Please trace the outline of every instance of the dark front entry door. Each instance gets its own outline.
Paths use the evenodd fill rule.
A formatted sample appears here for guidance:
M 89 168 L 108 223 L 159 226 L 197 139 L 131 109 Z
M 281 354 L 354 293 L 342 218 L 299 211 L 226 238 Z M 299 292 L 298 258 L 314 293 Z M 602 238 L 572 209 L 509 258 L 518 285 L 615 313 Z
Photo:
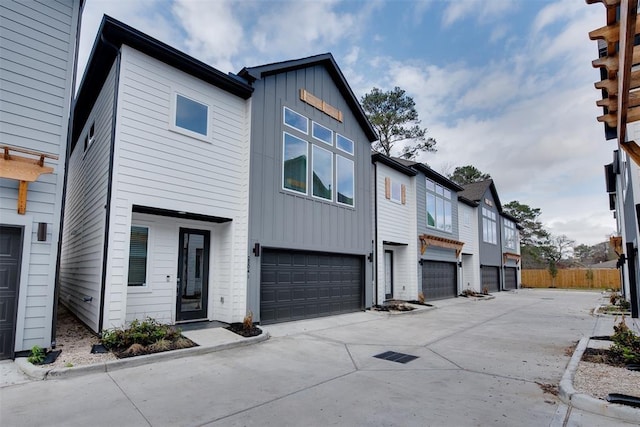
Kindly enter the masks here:
M 17 303 L 20 273 L 21 258 L 23 239 L 23 229 L 19 227 L 0 226 L 0 360 L 14 357 L 14 349 Z
M 393 252 L 386 250 L 384 254 L 385 281 L 385 298 L 389 299 L 393 298 Z
M 179 249 L 177 283 L 177 321 L 203 319 L 207 318 L 207 307 L 209 264 L 209 249 L 210 233 L 206 230 L 198 230 L 181 228 L 179 235 Z

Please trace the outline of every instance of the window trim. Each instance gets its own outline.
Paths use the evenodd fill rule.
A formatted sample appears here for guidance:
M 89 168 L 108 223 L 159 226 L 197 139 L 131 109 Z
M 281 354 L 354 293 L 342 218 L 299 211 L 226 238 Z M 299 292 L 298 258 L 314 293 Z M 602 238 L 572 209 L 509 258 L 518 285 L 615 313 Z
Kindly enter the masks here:
M 335 171 L 336 179 L 336 186 L 335 184 L 336 190 L 335 189 L 336 195 L 335 199 L 337 204 L 348 207 L 355 208 L 355 204 L 356 194 L 355 190 L 356 186 L 355 161 L 336 153 L 335 155 L 336 173 Z M 341 158 L 351 163 L 352 182 L 353 204 L 344 203 L 339 201 L 338 195 L 339 191 L 339 179 L 338 175 L 339 171 L 338 164 L 338 159 Z
M 355 156 L 355 142 L 352 140 L 336 132 L 336 148 L 341 151 L 350 155 Z M 341 138 L 351 143 L 352 150 L 351 152 L 347 151 L 340 147 L 338 142 L 339 138 Z
M 174 132 L 207 142 L 211 142 L 212 132 L 212 106 L 208 103 L 201 100 L 200 98 L 188 95 L 183 91 L 174 90 L 172 93 L 171 109 L 169 119 L 169 129 Z M 178 95 L 191 101 L 202 105 L 207 108 L 207 131 L 206 135 L 191 130 L 180 126 L 176 124 L 177 114 L 177 105 Z
M 309 195 L 309 147 L 310 143 L 306 140 L 294 135 L 291 133 L 283 131 L 282 144 L 282 156 L 281 167 L 282 173 L 281 188 L 285 191 L 303 195 Z M 306 190 L 307 191 L 303 192 L 285 187 L 285 171 L 284 167 L 285 163 L 285 151 L 286 135 L 290 136 L 305 143 L 306 145 L 305 177 L 305 186 Z
M 316 199 L 326 201 L 333 202 L 334 198 L 334 187 L 333 183 L 334 175 L 334 165 L 333 152 L 322 147 L 321 145 L 311 144 L 311 148 L 312 154 L 311 158 L 312 162 L 311 175 L 312 175 L 311 184 L 311 196 Z M 315 168 L 315 161 L 316 157 L 313 152 L 316 149 L 324 151 L 329 154 L 331 161 L 331 173 L 330 194 L 330 198 L 328 199 L 314 194 L 314 188 L 313 175 Z M 337 199 L 337 189 L 335 198 Z
M 425 209 L 425 223 L 426 227 L 443 233 L 452 234 L 454 231 L 453 215 L 454 209 L 452 191 L 427 177 L 425 177 L 425 201 L 424 205 Z M 433 214 L 434 225 L 429 225 L 429 196 L 432 196 L 434 202 L 433 209 L 434 216 Z M 438 210 L 439 201 L 441 202 L 442 214 L 442 228 L 439 227 L 439 208 Z M 446 219 L 447 205 L 449 208 L 449 221 L 447 225 Z M 449 229 L 446 228 L 448 224 Z
M 312 138 L 323 143 L 324 144 L 329 146 L 333 146 L 334 134 L 335 133 L 332 129 L 328 128 L 317 122 L 312 120 L 311 130 L 311 134 Z M 316 125 L 330 132 L 331 133 L 330 142 L 328 142 L 315 136 L 315 129 Z
M 516 244 L 516 230 L 514 222 L 504 218 L 504 225 L 505 245 L 504 243 L 505 248 L 511 249 L 515 250 L 517 245 Z
M 310 134 L 309 133 L 309 118 L 286 106 L 283 106 L 282 117 L 282 123 L 286 126 L 297 131 L 305 134 L 306 135 Z M 287 123 L 286 120 L 286 110 L 290 111 L 296 115 L 301 117 L 305 119 L 305 125 L 306 127 L 304 131 Z
M 129 227 L 129 250 L 127 260 L 127 293 L 136 292 L 151 292 L 151 284 L 149 278 L 150 274 L 151 260 L 152 234 L 152 230 L 151 225 L 140 222 L 132 221 Z M 129 275 L 131 252 L 131 229 L 134 227 L 145 228 L 147 232 L 146 265 L 145 266 L 145 282 L 141 285 L 129 285 Z
M 496 212 L 482 205 L 482 224 L 483 228 L 482 232 L 483 236 L 483 242 L 488 244 L 497 245 L 498 241 L 498 229 L 497 216 Z
M 402 204 L 402 188 L 403 184 L 401 182 L 391 179 L 390 190 L 390 200 L 395 203 Z M 394 198 L 394 187 L 395 189 L 397 185 L 397 187 L 398 195 L 397 193 L 398 198 Z

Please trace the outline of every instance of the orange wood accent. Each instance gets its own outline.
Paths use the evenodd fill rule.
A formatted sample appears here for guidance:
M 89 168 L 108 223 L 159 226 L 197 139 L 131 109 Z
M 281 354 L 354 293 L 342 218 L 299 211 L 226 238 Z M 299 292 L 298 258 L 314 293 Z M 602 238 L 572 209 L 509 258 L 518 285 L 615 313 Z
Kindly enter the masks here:
M 338 121 L 343 123 L 343 115 L 342 111 L 335 107 L 329 104 L 317 97 L 312 94 L 306 90 L 301 88 L 300 91 L 300 99 L 304 102 L 310 105 L 328 115 Z
M 389 177 L 385 177 L 385 197 L 386 199 L 390 199 L 391 195 L 391 181 Z
M 424 234 L 418 236 L 421 243 L 421 254 L 424 254 L 426 250 L 429 245 L 439 247 L 450 249 L 454 249 L 456 254 L 456 259 L 460 256 L 462 248 L 464 244 L 463 242 L 436 236 Z
M 586 3 L 589 4 L 602 3 L 608 8 L 610 8 L 616 6 L 620 3 L 620 0 L 586 0 Z
M 610 237 L 610 245 L 613 249 L 615 253 L 619 256 L 623 254 L 622 241 L 622 237 L 620 236 L 614 236 Z
M 626 152 L 637 165 L 640 165 L 640 147 L 634 142 L 636 141 L 628 141 L 630 142 L 621 143 L 619 144 L 622 149 Z
M 519 264 L 521 259 L 521 257 L 519 254 L 506 252 L 504 253 L 503 254 L 503 263 L 506 264 L 507 260 L 511 259 L 516 261 L 516 264 Z
M 4 154 L 0 159 L 0 177 L 19 181 L 17 208 L 18 214 L 25 214 L 26 210 L 27 200 L 28 183 L 36 181 L 41 174 L 53 173 L 53 167 L 43 165 L 46 158 L 57 160 L 59 156 L 34 151 L 18 147 L 8 146 L 0 146 Z M 12 154 L 11 151 L 30 155 L 38 158 L 29 158 Z
M 401 186 L 401 202 L 403 205 L 406 204 L 406 187 L 403 183 Z

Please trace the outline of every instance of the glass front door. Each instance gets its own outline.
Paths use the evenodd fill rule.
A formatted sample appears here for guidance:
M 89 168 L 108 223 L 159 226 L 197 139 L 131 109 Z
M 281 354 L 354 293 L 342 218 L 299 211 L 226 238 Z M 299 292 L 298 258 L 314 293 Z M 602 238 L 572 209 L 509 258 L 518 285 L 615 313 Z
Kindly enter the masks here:
M 177 321 L 203 319 L 207 319 L 207 304 L 209 265 L 209 247 L 210 233 L 206 230 L 197 230 L 180 228 L 177 282 Z

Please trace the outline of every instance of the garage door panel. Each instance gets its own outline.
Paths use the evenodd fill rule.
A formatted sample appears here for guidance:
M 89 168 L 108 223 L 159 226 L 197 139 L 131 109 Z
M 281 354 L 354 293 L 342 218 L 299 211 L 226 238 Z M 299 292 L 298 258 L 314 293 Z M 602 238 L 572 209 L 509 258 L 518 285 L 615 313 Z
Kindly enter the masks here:
M 261 270 L 261 323 L 272 323 L 357 311 L 362 309 L 364 285 L 363 274 L 363 257 L 347 255 L 324 254 L 311 252 L 291 252 L 266 249 L 263 253 L 263 260 Z
M 509 290 L 516 289 L 517 289 L 517 269 L 514 267 L 509 267 L 505 268 L 505 289 Z
M 483 291 L 485 286 L 489 292 L 498 292 L 500 285 L 500 276 L 498 267 L 490 266 L 482 266 L 481 271 L 482 283 Z
M 457 263 L 433 261 L 423 261 L 422 272 L 422 292 L 427 300 L 441 299 L 455 297 L 457 294 Z

